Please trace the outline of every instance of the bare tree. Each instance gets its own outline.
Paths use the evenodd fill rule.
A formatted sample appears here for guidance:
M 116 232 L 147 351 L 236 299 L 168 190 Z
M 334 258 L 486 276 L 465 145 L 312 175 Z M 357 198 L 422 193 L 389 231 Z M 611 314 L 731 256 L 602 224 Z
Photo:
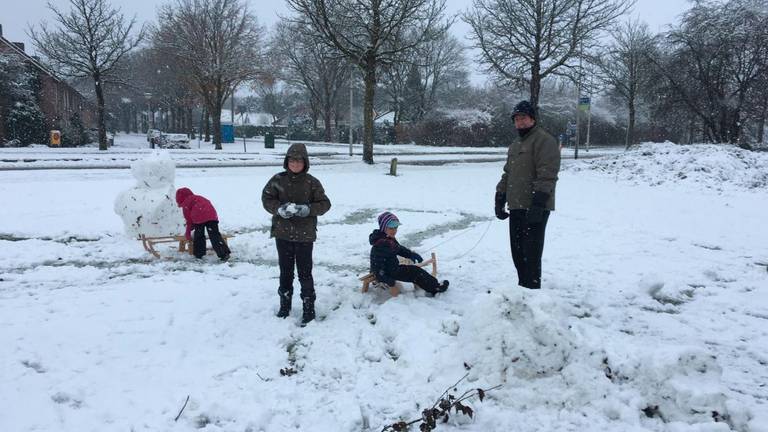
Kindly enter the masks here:
M 618 17 L 624 14 L 633 4 L 635 0 L 474 0 L 472 9 L 463 15 L 463 19 L 471 26 L 473 31 L 471 37 L 474 41 L 474 46 L 480 50 L 480 60 L 490 73 L 520 88 L 529 87 L 531 105 L 538 106 L 542 80 L 552 75 L 572 77 L 576 66 L 574 60 L 578 57 L 581 46 L 589 44 Z
M 420 109 L 421 103 L 421 91 L 416 91 L 408 95 L 409 84 L 412 89 L 420 89 L 421 76 L 419 74 L 418 66 L 409 61 L 402 61 L 385 68 L 382 72 L 380 80 L 382 85 L 383 95 L 387 108 L 393 115 L 393 122 L 394 126 L 398 126 L 403 120 L 403 116 L 409 117 L 408 103 L 414 103 L 412 109 Z M 407 117 L 405 120 L 411 120 Z
M 289 113 L 287 98 L 288 92 L 285 87 L 285 83 L 279 80 L 270 73 L 262 75 L 258 80 L 253 81 L 251 88 L 257 93 L 260 109 L 272 116 L 272 125 L 276 124 L 284 119 Z
M 438 38 L 432 41 L 429 41 L 419 50 L 423 59 L 422 66 L 422 74 L 423 76 L 422 87 L 424 94 L 424 101 L 423 112 L 426 113 L 432 110 L 438 103 L 438 90 L 443 87 L 450 76 L 466 68 L 466 61 L 464 55 L 464 48 L 461 44 L 458 39 L 445 32 Z
M 136 25 L 136 17 L 128 21 L 119 9 L 110 7 L 107 0 L 69 0 L 70 10 L 65 12 L 48 2 L 48 8 L 55 14 L 59 27 L 51 30 L 46 23 L 42 23 L 38 29 L 33 26 L 29 28 L 28 34 L 36 48 L 51 64 L 56 70 L 69 77 L 78 78 L 88 78 L 93 80 L 97 102 L 97 115 L 100 150 L 107 150 L 104 99 L 104 85 L 115 78 L 114 68 L 124 56 L 141 42 L 144 36 L 143 26 L 133 35 Z
M 322 36 L 326 44 L 335 48 L 351 62 L 360 68 L 365 83 L 364 112 L 363 160 L 368 163 L 373 163 L 373 111 L 377 74 L 381 68 L 397 61 L 401 53 L 409 51 L 419 44 L 439 34 L 440 19 L 445 8 L 445 0 L 286 0 L 289 6 L 299 14 L 296 20 L 311 27 Z M 408 37 L 412 29 L 420 29 L 417 33 L 418 37 Z
M 448 33 L 449 22 L 441 34 L 416 46 L 411 52 L 404 53 L 400 61 L 384 69 L 384 82 L 391 109 L 394 113 L 394 125 L 399 124 L 401 120 L 418 121 L 437 106 L 439 92 L 448 79 L 465 70 L 464 49 L 456 38 Z
M 636 115 L 636 106 L 638 99 L 647 88 L 654 77 L 653 66 L 650 57 L 655 55 L 655 38 L 650 32 L 647 25 L 638 21 L 631 21 L 613 28 L 610 32 L 613 38 L 613 43 L 605 49 L 599 50 L 591 60 L 596 65 L 602 81 L 625 101 L 628 112 L 628 124 L 625 145 L 627 149 L 634 143 L 634 134 Z
M 165 55 L 174 57 L 188 75 L 188 79 L 202 99 L 211 118 L 213 130 L 213 142 L 217 150 L 221 150 L 221 113 L 224 102 L 234 91 L 237 86 L 256 77 L 260 60 L 260 30 L 255 17 L 248 9 L 244 0 L 173 0 L 173 2 L 164 6 L 160 10 L 158 20 L 160 24 L 154 33 L 155 44 Z
M 750 93 L 764 91 L 759 85 L 768 65 L 768 14 L 762 2 L 754 0 L 732 0 L 722 3 L 697 2 L 684 16 L 681 24 L 667 34 L 668 54 L 663 60 L 654 60 L 658 70 L 666 79 L 669 91 L 676 94 L 696 119 L 703 124 L 705 139 L 714 142 L 738 143 Z
M 764 142 L 764 138 L 766 122 L 768 115 L 768 67 L 761 72 L 761 73 L 747 100 L 747 104 L 749 108 L 749 119 L 753 122 L 755 130 L 755 142 L 761 146 Z
M 481 87 L 475 87 L 471 84 L 469 71 L 462 66 L 461 68 L 449 68 L 443 75 L 441 81 L 441 85 L 437 87 L 435 97 L 439 106 L 447 106 L 457 108 L 474 108 L 486 106 L 482 98 L 477 96 L 482 92 Z
M 350 64 L 337 51 L 324 44 L 316 33 L 310 28 L 297 23 L 285 22 L 277 28 L 271 44 L 275 54 L 284 60 L 284 78 L 287 82 L 304 90 L 309 95 L 310 103 L 318 114 L 322 117 L 324 125 L 324 138 L 327 143 L 332 140 L 332 118 L 336 116 L 336 111 L 343 89 L 347 86 L 350 73 Z

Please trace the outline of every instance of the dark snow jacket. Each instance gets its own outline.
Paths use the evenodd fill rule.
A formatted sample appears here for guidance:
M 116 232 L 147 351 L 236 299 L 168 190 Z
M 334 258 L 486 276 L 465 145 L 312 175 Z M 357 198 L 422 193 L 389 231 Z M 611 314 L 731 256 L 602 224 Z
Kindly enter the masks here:
M 385 283 L 390 286 L 394 285 L 396 280 L 394 277 L 400 264 L 396 256 L 400 256 L 411 259 L 413 252 L 407 248 L 400 245 L 398 241 L 394 238 L 387 237 L 385 233 L 376 228 L 369 236 L 369 242 L 372 246 L 370 253 L 370 271 L 376 278 L 380 282 Z
M 555 210 L 555 188 L 560 167 L 560 150 L 556 139 L 537 124 L 525 135 L 511 144 L 508 149 L 507 159 L 501 178 L 496 187 L 496 192 L 505 194 L 508 205 L 510 210 L 527 209 L 532 206 L 533 192 L 544 192 L 548 198 L 544 208 L 548 210 Z
M 177 190 L 176 195 L 176 200 L 177 204 L 182 210 L 186 225 L 185 237 L 190 238 L 193 227 L 197 225 L 212 221 L 218 221 L 217 213 L 214 207 L 210 201 L 204 197 L 199 195 L 195 195 L 189 188 L 184 187 Z
M 262 194 L 262 205 L 272 216 L 271 236 L 278 239 L 300 242 L 312 242 L 316 241 L 317 221 L 317 216 L 325 214 L 331 207 L 331 203 L 320 181 L 308 173 L 309 167 L 309 157 L 304 144 L 294 144 L 289 147 L 284 160 L 284 171 L 273 176 L 264 187 Z M 309 216 L 305 217 L 296 216 L 286 219 L 277 214 L 278 208 L 284 203 L 307 204 L 310 208 Z M 304 160 L 304 170 L 296 175 L 288 169 L 288 162 L 291 158 Z

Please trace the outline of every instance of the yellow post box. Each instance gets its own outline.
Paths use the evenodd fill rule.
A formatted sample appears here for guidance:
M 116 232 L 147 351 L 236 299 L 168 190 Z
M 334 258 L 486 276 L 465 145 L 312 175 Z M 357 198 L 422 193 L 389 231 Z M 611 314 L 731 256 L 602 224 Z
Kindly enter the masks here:
M 51 130 L 50 133 L 50 146 L 55 146 L 57 147 L 61 146 L 61 132 L 58 130 Z

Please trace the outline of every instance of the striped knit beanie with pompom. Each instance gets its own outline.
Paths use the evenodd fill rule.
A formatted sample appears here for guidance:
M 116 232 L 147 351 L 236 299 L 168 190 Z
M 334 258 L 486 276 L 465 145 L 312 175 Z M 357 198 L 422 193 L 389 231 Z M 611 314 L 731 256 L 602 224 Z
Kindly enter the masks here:
M 396 227 L 400 225 L 399 218 L 398 220 L 397 216 L 390 212 L 384 212 L 378 216 L 379 229 L 383 232 L 388 225 L 391 227 Z

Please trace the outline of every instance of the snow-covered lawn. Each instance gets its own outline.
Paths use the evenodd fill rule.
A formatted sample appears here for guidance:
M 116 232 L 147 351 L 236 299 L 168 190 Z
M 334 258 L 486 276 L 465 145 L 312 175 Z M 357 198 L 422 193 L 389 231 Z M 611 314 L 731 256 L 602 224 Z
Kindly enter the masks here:
M 152 152 L 143 134 L 116 134 L 115 145 L 107 151 L 99 151 L 96 143 L 86 147 L 68 148 L 51 148 L 41 145 L 19 148 L 0 148 L 0 169 L 103 168 L 128 168 L 132 162 L 143 158 Z M 191 140 L 189 149 L 174 149 L 169 151 L 180 167 L 248 167 L 282 165 L 283 156 L 293 141 L 277 139 L 273 150 L 264 148 L 263 136 L 246 140 L 245 146 L 240 138 L 234 143 L 223 144 L 223 150 L 214 150 L 213 144 Z M 432 163 L 439 161 L 455 161 L 495 162 L 506 158 L 506 148 L 494 147 L 428 147 L 412 145 L 375 145 L 374 157 L 377 162 L 388 162 L 395 156 L 401 164 Z M 331 164 L 358 163 L 362 157 L 362 144 L 353 144 L 353 156 L 349 157 L 349 144 L 297 141 L 306 143 L 315 164 Z M 589 157 L 620 152 L 621 148 L 594 148 L 589 151 L 581 150 L 580 157 Z M 573 150 L 564 151 L 564 157 L 572 157 Z
M 269 215 L 261 208 L 260 193 L 275 167 L 178 169 L 175 182 L 211 199 L 220 214 L 222 231 L 234 234 L 232 261 L 222 265 L 212 256 L 201 262 L 186 256 L 157 261 L 122 233 L 122 221 L 112 212 L 116 195 L 134 184 L 128 170 L 0 171 L 0 431 L 379 431 L 387 424 L 415 418 L 467 372 L 457 391 L 501 385 L 481 402 L 472 399 L 473 419 L 455 413 L 438 431 L 768 431 L 768 228 L 768 192 L 760 179 L 768 164 L 768 154 L 746 154 L 748 167 L 739 171 L 729 150 L 710 146 L 686 147 L 691 161 L 713 158 L 736 169 L 710 177 L 698 170 L 686 177 L 679 147 L 661 145 L 591 161 L 564 161 L 557 192 L 558 209 L 550 218 L 544 256 L 544 289 L 536 293 L 517 288 L 506 223 L 492 217 L 493 192 L 503 162 L 401 167 L 399 177 L 386 176 L 387 164 L 369 166 L 358 162 L 312 166 L 310 171 L 322 181 L 334 207 L 322 218 L 314 254 L 318 320 L 301 329 L 298 298 L 290 319 L 276 319 L 278 273 L 274 243 L 268 235 Z M 360 293 L 359 276 L 367 271 L 368 237 L 379 211 L 391 210 L 401 218 L 400 241 L 424 255 L 437 251 L 440 277 L 452 281 L 449 291 L 433 299 L 411 290 L 392 300 L 385 292 Z M 178 422 L 173 421 L 190 395 Z

